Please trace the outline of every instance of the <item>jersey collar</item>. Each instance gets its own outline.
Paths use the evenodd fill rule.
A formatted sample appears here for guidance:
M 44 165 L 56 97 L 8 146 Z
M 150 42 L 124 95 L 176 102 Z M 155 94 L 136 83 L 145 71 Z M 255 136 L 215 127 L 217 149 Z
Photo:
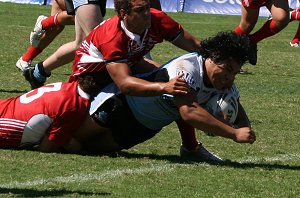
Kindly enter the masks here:
M 85 92 L 78 86 L 77 87 L 77 93 L 82 97 L 86 99 L 89 99 L 90 97 L 90 95 Z
M 132 40 L 136 41 L 138 44 L 139 45 L 143 44 L 142 43 L 141 36 L 137 34 L 130 32 L 126 27 L 123 20 L 121 20 L 120 23 L 121 23 L 121 27 L 129 38 Z M 145 32 L 143 39 L 145 38 L 145 34 L 146 36 L 148 32 L 148 29 L 146 29 Z

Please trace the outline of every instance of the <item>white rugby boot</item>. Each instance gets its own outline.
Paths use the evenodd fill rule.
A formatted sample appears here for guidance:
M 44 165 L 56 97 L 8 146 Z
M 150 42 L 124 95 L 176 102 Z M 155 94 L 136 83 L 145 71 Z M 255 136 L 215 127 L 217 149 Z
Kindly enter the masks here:
M 299 41 L 295 43 L 290 42 L 290 46 L 292 47 L 296 47 L 296 48 L 300 47 L 300 42 Z
M 180 151 L 180 155 L 181 157 L 194 158 L 198 159 L 205 162 L 212 163 L 219 163 L 224 162 L 220 157 L 210 152 L 200 143 L 199 143 L 196 148 L 192 150 L 188 150 L 182 145 L 181 144 Z
M 37 19 L 34 29 L 31 33 L 30 36 L 30 43 L 33 47 L 37 47 L 40 41 L 40 39 L 44 33 L 46 31 L 42 29 L 42 25 L 41 22 L 48 17 L 44 16 L 45 15 L 40 15 Z
M 22 60 L 22 57 L 19 58 L 21 59 L 18 59 L 17 63 L 16 61 L 16 66 L 19 70 L 24 71 L 26 69 L 30 68 L 31 66 L 31 61 L 27 61 L 29 62 Z

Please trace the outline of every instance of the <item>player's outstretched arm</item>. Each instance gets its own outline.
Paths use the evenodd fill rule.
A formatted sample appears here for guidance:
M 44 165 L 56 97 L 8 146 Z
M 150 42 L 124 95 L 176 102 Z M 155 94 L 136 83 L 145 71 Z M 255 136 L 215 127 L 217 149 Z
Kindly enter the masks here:
M 196 101 L 196 92 L 192 91 L 185 95 L 178 95 L 175 97 L 176 103 L 179 109 L 182 119 L 196 128 L 209 133 L 231 139 L 239 143 L 252 143 L 256 140 L 254 132 L 249 127 L 245 127 L 236 129 L 220 121 L 213 116 L 200 106 Z

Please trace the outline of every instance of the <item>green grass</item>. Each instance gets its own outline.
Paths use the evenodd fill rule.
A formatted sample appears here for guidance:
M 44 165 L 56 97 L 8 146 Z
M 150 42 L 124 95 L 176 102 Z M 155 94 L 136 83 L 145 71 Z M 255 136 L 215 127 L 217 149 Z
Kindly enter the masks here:
M 87 156 L 60 154 L 49 154 L 27 151 L 0 150 L 0 197 L 128 197 L 132 198 L 151 197 L 238 197 L 299 197 L 300 191 L 300 150 L 299 146 L 300 100 L 300 88 L 299 49 L 289 47 L 289 42 L 293 37 L 297 27 L 297 22 L 293 22 L 285 29 L 277 35 L 261 42 L 258 47 L 258 66 L 245 65 L 245 68 L 252 74 L 246 75 L 238 75 L 236 81 L 241 93 L 241 100 L 251 120 L 253 127 L 257 134 L 257 140 L 253 145 L 243 144 L 238 144 L 230 140 L 217 137 L 208 137 L 199 132 L 198 139 L 202 141 L 208 149 L 227 159 L 241 163 L 232 163 L 217 166 L 193 161 L 185 161 L 179 157 L 180 136 L 174 124 L 164 128 L 162 132 L 152 139 L 127 151 L 121 152 L 119 157 L 109 156 Z M 1 45 L 0 56 L 0 98 L 12 97 L 29 90 L 29 86 L 15 66 L 16 61 L 25 51 L 28 46 L 29 34 L 34 25 L 38 15 L 50 13 L 50 7 L 46 6 L 0 3 L 0 41 Z M 228 16 L 180 13 L 168 13 L 181 23 L 183 27 L 196 36 L 202 38 L 214 35 L 217 31 L 234 29 L 240 20 L 240 16 Z M 162 63 L 175 56 L 185 53 L 166 42 L 155 47 L 152 54 L 155 60 Z M 41 55 L 36 58 L 35 62 L 42 60 L 55 51 L 58 47 L 74 38 L 74 27 L 68 26 L 62 33 Z M 71 69 L 69 64 L 54 71 L 48 82 L 64 81 L 68 79 Z M 256 27 L 261 26 L 266 19 L 260 18 Z M 107 16 L 114 14 L 110 9 Z

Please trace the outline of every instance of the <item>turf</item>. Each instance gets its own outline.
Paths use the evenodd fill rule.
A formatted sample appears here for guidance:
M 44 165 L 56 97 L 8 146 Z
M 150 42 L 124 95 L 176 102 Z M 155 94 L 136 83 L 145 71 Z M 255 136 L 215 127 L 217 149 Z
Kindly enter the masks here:
M 87 156 L 60 154 L 48 154 L 30 151 L 0 150 L 0 197 L 128 197 L 132 198 L 149 197 L 252 197 L 298 197 L 300 193 L 300 150 L 299 146 L 300 96 L 300 88 L 299 49 L 290 47 L 289 42 L 294 35 L 299 22 L 293 22 L 288 27 L 278 34 L 259 43 L 258 48 L 258 62 L 257 66 L 246 65 L 244 69 L 248 71 L 248 75 L 238 75 L 235 81 L 241 92 L 241 101 L 247 111 L 258 139 L 253 145 L 239 144 L 227 139 L 216 137 L 209 137 L 198 131 L 198 138 L 210 150 L 222 157 L 232 161 L 223 165 L 212 165 L 194 160 L 181 159 L 179 155 L 180 137 L 177 129 L 173 123 L 166 127 L 154 138 L 129 150 L 122 152 L 117 156 Z M 0 81 L 0 97 L 4 98 L 18 95 L 30 90 L 29 85 L 15 67 L 15 63 L 28 47 L 29 41 L 29 34 L 33 27 L 38 15 L 50 13 L 50 6 L 44 6 L 4 3 L 0 3 L 0 44 L 0 66 L 1 70 Z M 179 13 L 167 13 L 183 25 L 183 27 L 198 38 L 204 38 L 215 35 L 218 31 L 234 29 L 240 20 L 240 16 L 231 16 Z M 162 63 L 175 56 L 186 53 L 166 42 L 156 46 L 151 54 L 155 60 Z M 62 33 L 34 62 L 41 61 L 51 54 L 61 45 L 74 39 L 74 26 L 68 26 Z M 48 82 L 66 81 L 71 71 L 71 63 L 54 71 Z M 260 18 L 256 27 L 261 26 L 266 19 Z M 114 11 L 108 10 L 107 17 L 112 16 Z

